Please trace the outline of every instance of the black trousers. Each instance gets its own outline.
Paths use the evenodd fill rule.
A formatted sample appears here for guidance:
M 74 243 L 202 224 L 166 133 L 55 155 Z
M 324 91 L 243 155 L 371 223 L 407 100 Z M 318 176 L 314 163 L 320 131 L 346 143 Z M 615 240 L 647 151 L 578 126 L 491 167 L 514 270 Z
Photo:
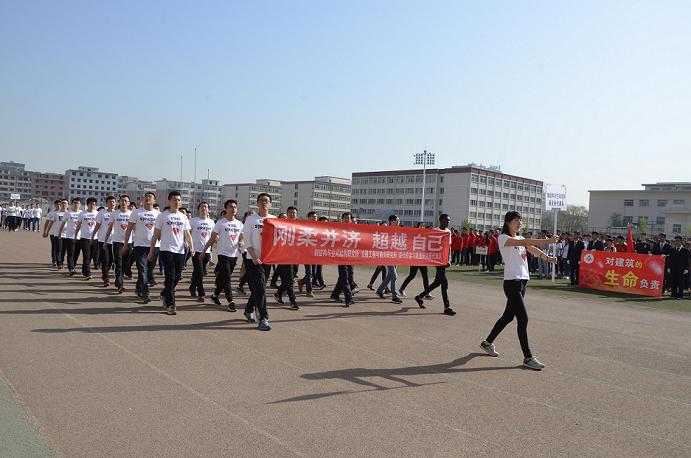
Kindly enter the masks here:
M 373 273 L 370 280 L 369 285 L 373 285 L 377 282 L 377 278 L 380 273 L 382 278 L 382 282 L 384 281 L 386 273 L 386 268 L 385 266 L 381 266 L 377 265 Z
M 160 251 L 159 256 L 163 264 L 165 272 L 165 276 L 164 287 L 161 293 L 165 300 L 166 306 L 175 305 L 175 289 L 182 275 L 182 271 L 185 260 L 185 253 L 180 254 L 167 251 Z
M 579 273 L 580 261 L 573 261 L 571 265 L 572 266 L 571 270 L 570 283 L 572 285 L 578 285 L 579 281 Z
M 193 267 L 193 272 L 191 280 L 190 291 L 200 296 L 205 296 L 205 292 L 203 284 L 204 271 L 206 270 L 206 267 L 210 259 L 210 253 L 203 253 L 192 257 Z
M 685 281 L 683 270 L 678 272 L 672 271 L 669 275 L 669 282 L 671 290 L 671 297 L 678 298 L 683 298 L 683 293 Z
M 324 287 L 325 283 L 323 277 L 323 266 L 321 265 L 315 265 L 313 284 L 317 286 Z
M 91 243 L 91 239 L 87 238 L 81 238 L 79 241 L 79 245 L 82 255 L 82 275 L 85 277 L 91 276 L 92 247 Z
M 425 288 L 423 292 L 417 296 L 421 298 L 429 294 L 438 287 L 441 287 L 442 297 L 445 309 L 446 307 L 447 309 L 450 305 L 448 297 L 448 281 L 446 277 L 446 267 L 436 267 L 436 272 L 434 281 Z
M 237 262 L 237 258 L 220 255 L 218 255 L 216 270 L 217 273 L 215 283 L 214 296 L 219 296 L 221 292 L 224 292 L 226 298 L 229 303 L 233 302 L 233 299 L 231 283 L 231 277 Z
M 119 288 L 124 285 L 124 278 L 123 267 L 126 261 L 126 256 L 123 260 L 122 248 L 124 244 L 119 242 L 113 242 L 112 245 L 113 260 L 115 271 L 115 286 Z
M 76 264 L 79 258 L 80 246 L 78 241 L 72 238 L 63 239 L 63 243 L 66 244 L 67 254 L 67 263 L 69 272 L 72 272 L 76 270 Z
M 60 237 L 52 235 L 50 235 L 51 247 L 51 256 L 52 262 L 57 266 L 59 266 L 63 263 L 60 261 L 61 249 L 62 241 Z
M 98 242 L 99 252 L 99 258 L 102 275 L 102 278 L 104 281 L 109 279 L 109 274 L 113 261 L 113 245 L 103 242 Z
M 304 265 L 305 275 L 302 280 L 303 284 L 306 288 L 307 293 L 311 293 L 313 289 L 313 282 L 316 269 L 314 265 L 307 264 L 309 265 Z
M 291 303 L 295 302 L 294 283 L 294 265 L 278 265 L 277 268 L 281 280 L 281 284 L 278 288 L 277 292 L 280 298 L 286 292 Z
M 331 294 L 331 297 L 337 299 L 343 292 L 346 304 L 353 303 L 351 287 L 350 278 L 352 278 L 352 266 L 344 265 L 338 265 L 338 280 L 336 284 L 334 289 Z
M 96 240 L 91 246 L 91 256 L 94 268 L 94 269 L 98 270 L 100 267 L 100 249 L 99 244 Z
M 402 284 L 400 288 L 401 291 L 404 291 L 409 283 L 414 279 L 418 271 L 419 271 L 422 277 L 423 281 L 423 286 L 426 290 L 429 286 L 428 271 L 427 266 L 410 266 L 409 275 L 405 279 Z
M 270 282 L 270 286 L 276 287 L 275 286 L 277 285 L 277 281 L 279 277 L 279 273 L 278 266 L 274 266 L 273 269 L 273 271 Z
M 492 343 L 501 332 L 515 317 L 517 321 L 517 328 L 520 345 L 525 358 L 530 358 L 532 355 L 528 342 L 527 331 L 528 317 L 524 302 L 525 293 L 528 280 L 504 280 L 503 286 L 507 301 L 505 311 L 495 324 L 487 338 L 487 342 Z
M 153 269 L 155 268 L 157 259 L 156 255 L 152 261 L 148 260 L 149 247 L 141 246 L 137 246 L 132 249 L 132 256 L 134 257 L 138 272 L 137 280 L 135 288 L 137 292 L 141 294 L 144 297 L 149 297 L 149 284 L 153 275 Z
M 271 265 L 255 265 L 253 260 L 249 257 L 245 261 L 245 268 L 247 273 L 247 277 L 251 291 L 245 310 L 246 313 L 251 313 L 256 310 L 259 314 L 259 319 L 268 319 L 269 316 L 266 304 L 266 281 L 271 269 Z

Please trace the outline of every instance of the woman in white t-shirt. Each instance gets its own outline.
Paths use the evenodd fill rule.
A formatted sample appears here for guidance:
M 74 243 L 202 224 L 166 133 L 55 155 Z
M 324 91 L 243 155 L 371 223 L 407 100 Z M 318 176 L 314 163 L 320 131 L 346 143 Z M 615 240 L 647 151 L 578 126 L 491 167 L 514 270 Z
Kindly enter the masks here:
M 527 252 L 550 263 L 556 263 L 556 258 L 548 255 L 536 246 L 552 244 L 558 242 L 558 236 L 544 239 L 525 239 L 520 235 L 521 221 L 521 216 L 518 212 L 510 211 L 505 214 L 503 229 L 498 241 L 500 251 L 505 264 L 504 271 L 504 282 L 503 286 L 507 301 L 504 313 L 497 321 L 487 338 L 481 343 L 481 347 L 492 356 L 499 356 L 495 349 L 493 342 L 499 334 L 515 317 L 517 321 L 517 328 L 519 340 L 524 356 L 523 365 L 534 370 L 542 370 L 545 366 L 533 356 L 529 347 L 527 333 L 528 318 L 524 300 L 525 291 L 529 277 L 527 258 Z

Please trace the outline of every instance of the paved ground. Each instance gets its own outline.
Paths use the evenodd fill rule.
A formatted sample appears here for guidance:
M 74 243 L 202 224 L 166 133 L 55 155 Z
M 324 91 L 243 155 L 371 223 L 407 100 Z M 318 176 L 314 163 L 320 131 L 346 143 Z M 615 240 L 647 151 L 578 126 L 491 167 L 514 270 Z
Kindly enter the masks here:
M 502 357 L 492 358 L 478 352 L 478 345 L 502 310 L 504 301 L 499 289 L 453 281 L 450 294 L 459 314 L 455 317 L 442 316 L 439 299 L 423 311 L 409 298 L 400 306 L 379 300 L 369 291 L 359 293 L 357 305 L 346 310 L 326 300 L 326 291 L 297 311 L 274 307 L 270 310 L 274 331 L 263 334 L 234 314 L 181 299 L 177 317 L 166 316 L 154 305 L 145 306 L 77 278 L 70 279 L 46 266 L 48 243 L 34 234 L 0 232 L 0 370 L 23 409 L 15 423 L 31 418 L 42 437 L 29 425 L 15 427 L 39 443 L 44 439 L 55 454 L 66 456 L 424 456 L 691 456 L 691 314 L 635 308 L 617 304 L 562 299 L 529 290 L 530 336 L 534 352 L 549 366 L 541 373 L 523 369 L 514 324 L 496 342 Z M 0 430 L 0 450 L 16 450 L 18 436 Z M 49 453 L 46 449 L 26 447 L 21 454 L 38 457 Z M 355 268 L 362 286 L 371 268 Z

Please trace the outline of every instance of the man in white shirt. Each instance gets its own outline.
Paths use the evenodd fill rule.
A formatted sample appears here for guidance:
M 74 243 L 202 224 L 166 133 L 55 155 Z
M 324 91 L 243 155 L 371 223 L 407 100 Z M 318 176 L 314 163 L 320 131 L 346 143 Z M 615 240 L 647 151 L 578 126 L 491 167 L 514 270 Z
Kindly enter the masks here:
M 245 262 L 246 270 L 251 292 L 244 314 L 248 322 L 256 323 L 255 308 L 259 313 L 259 323 L 258 328 L 263 331 L 270 331 L 271 327 L 268 320 L 269 316 L 266 305 L 266 279 L 270 272 L 271 266 L 264 264 L 261 260 L 261 251 L 262 247 L 261 236 L 265 218 L 276 218 L 270 214 L 272 199 L 268 193 L 260 193 L 257 197 L 258 214 L 248 216 L 243 227 L 243 240 L 248 253 Z
M 99 211 L 96 218 L 96 225 L 92 237 L 92 241 L 97 237 L 98 243 L 99 257 L 102 275 L 103 287 L 110 287 L 110 282 L 109 273 L 113 262 L 112 233 L 107 239 L 106 235 L 109 231 L 111 215 L 115 208 L 115 204 L 116 200 L 114 196 L 108 196 L 106 199 L 106 208 Z
M 65 253 L 62 242 L 61 233 L 62 222 L 67 208 L 67 199 L 61 199 L 54 202 L 56 209 L 50 213 L 47 223 L 44 226 L 43 237 L 46 238 L 50 234 L 51 242 L 51 248 L 52 258 L 54 265 L 57 269 L 62 269 Z
M 131 212 L 125 235 L 125 239 L 130 239 L 132 231 L 134 230 L 134 239 L 132 253 L 136 263 L 138 271 L 138 276 L 135 289 L 137 296 L 143 299 L 144 304 L 151 302 L 149 291 L 149 277 L 153 270 L 157 260 L 157 255 L 151 262 L 147 259 L 156 220 L 160 212 L 154 208 L 155 200 L 155 195 L 148 191 L 144 196 L 143 206 Z M 127 254 L 129 245 L 125 244 L 122 251 L 123 259 Z
M 64 228 L 65 235 L 63 238 L 63 242 L 66 246 L 67 254 L 67 261 L 69 276 L 72 276 L 76 274 L 76 266 L 79 256 L 79 246 L 77 241 L 79 238 L 79 231 L 77 231 L 77 223 L 81 210 L 81 198 L 73 198 L 71 202 L 71 208 L 65 214 L 62 224 Z
M 276 268 L 281 281 L 281 285 L 277 289 L 276 293 L 274 293 L 274 298 L 278 303 L 283 304 L 283 300 L 282 297 L 284 293 L 287 293 L 290 302 L 291 310 L 299 310 L 299 306 L 297 305 L 294 290 L 294 274 L 293 265 L 288 264 L 286 265 L 277 265 Z M 296 220 L 298 212 L 297 208 L 290 205 L 286 211 L 286 218 L 289 220 Z
M 119 201 L 119 208 L 114 211 L 110 218 L 108 230 L 105 235 L 106 239 L 112 235 L 113 255 L 113 259 L 115 267 L 115 286 L 121 295 L 124 291 L 124 270 L 123 268 L 126 263 L 127 259 L 126 253 L 123 255 L 123 245 L 130 243 L 132 239 L 125 239 L 125 232 L 128 226 L 131 211 L 129 208 L 130 201 L 128 195 L 121 195 Z
M 154 233 L 151 239 L 148 260 L 153 262 L 155 254 L 156 243 L 160 240 L 160 249 L 159 256 L 163 264 L 165 272 L 164 288 L 161 294 L 161 301 L 168 315 L 176 315 L 175 288 L 181 277 L 185 258 L 185 244 L 189 247 L 191 255 L 195 254 L 190 234 L 190 224 L 186 215 L 179 211 L 181 204 L 181 196 L 179 192 L 173 191 L 168 194 L 169 210 L 163 212 L 157 217 L 154 227 Z
M 76 242 L 78 236 L 79 249 L 82 251 L 82 274 L 88 281 L 92 278 L 90 269 L 92 256 L 92 241 L 96 224 L 97 211 L 96 210 L 97 200 L 93 197 L 87 198 L 87 209 L 81 212 L 78 218 L 76 230 L 77 234 L 75 237 Z
M 230 312 L 235 312 L 236 308 L 233 299 L 231 283 L 231 276 L 237 263 L 239 253 L 243 244 L 242 239 L 243 223 L 236 219 L 237 209 L 237 201 L 230 199 L 225 202 L 224 207 L 225 215 L 217 221 L 211 233 L 211 236 L 200 252 L 206 252 L 217 240 L 217 259 L 215 289 L 210 298 L 214 303 L 220 306 L 221 304 L 219 296 L 223 291 L 228 302 L 227 309 Z
M 198 217 L 195 217 L 190 220 L 191 234 L 194 250 L 198 254 L 192 258 L 193 266 L 193 272 L 190 287 L 190 293 L 192 297 L 197 297 L 199 302 L 203 302 L 206 296 L 203 284 L 204 273 L 207 265 L 210 259 L 210 247 L 205 247 L 215 226 L 215 222 L 209 218 L 209 208 L 207 202 L 201 202 L 198 206 Z
M 42 217 L 42 208 L 37 204 L 35 204 L 32 223 L 32 230 L 38 232 L 40 231 L 40 224 Z

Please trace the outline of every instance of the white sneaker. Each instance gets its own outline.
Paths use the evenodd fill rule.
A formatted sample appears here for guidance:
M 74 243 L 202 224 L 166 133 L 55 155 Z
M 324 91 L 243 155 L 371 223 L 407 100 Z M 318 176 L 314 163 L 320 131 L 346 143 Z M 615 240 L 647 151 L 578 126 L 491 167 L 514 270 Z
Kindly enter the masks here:
M 499 355 L 495 348 L 495 345 L 486 341 L 482 341 L 480 345 L 483 350 L 491 356 L 496 357 L 500 356 Z
M 399 289 L 399 291 L 398 291 L 400 296 L 405 296 L 403 297 L 407 296 L 405 292 L 403 291 L 405 290 Z
M 546 366 L 540 362 L 540 361 L 533 357 L 529 358 L 526 358 L 523 363 L 524 366 L 530 368 L 534 370 L 541 370 Z

